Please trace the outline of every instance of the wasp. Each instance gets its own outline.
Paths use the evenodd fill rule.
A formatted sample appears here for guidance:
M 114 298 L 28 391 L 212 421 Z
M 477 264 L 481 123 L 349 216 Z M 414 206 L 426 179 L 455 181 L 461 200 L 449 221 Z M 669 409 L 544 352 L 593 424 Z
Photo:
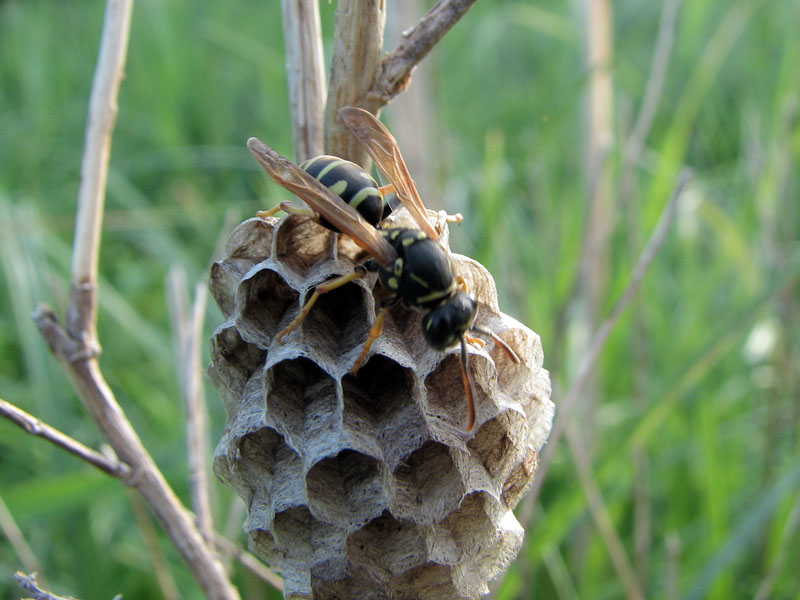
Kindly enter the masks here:
M 467 343 L 482 341 L 469 335 L 471 331 L 491 336 L 515 363 L 520 360 L 510 347 L 491 331 L 475 325 L 478 303 L 455 272 L 449 251 L 439 240 L 439 232 L 432 224 L 395 139 L 386 127 L 372 114 L 359 108 L 345 107 L 339 111 L 340 117 L 388 179 L 400 203 L 407 209 L 417 227 L 390 227 L 380 230 L 334 190 L 326 186 L 307 168 L 298 167 L 256 138 L 248 139 L 248 148 L 274 181 L 306 202 L 312 212 L 328 223 L 330 228 L 349 236 L 372 257 L 351 272 L 318 285 L 295 319 L 275 337 L 277 342 L 293 331 L 304 319 L 320 295 L 377 270 L 379 282 L 391 295 L 379 303 L 379 309 L 365 345 L 350 373 L 356 373 L 367 358 L 372 343 L 380 336 L 385 318 L 390 308 L 399 303 L 423 313 L 422 324 L 423 337 L 431 348 L 442 351 L 460 343 L 460 363 L 467 404 L 467 431 L 471 431 L 475 424 L 474 387 L 469 369 Z
M 391 185 L 379 186 L 373 177 L 353 162 L 332 155 L 321 155 L 302 162 L 298 167 L 312 176 L 352 207 L 371 225 L 377 226 L 393 212 L 399 201 Z M 312 209 L 298 206 L 288 202 L 282 202 L 271 210 L 258 212 L 258 216 L 263 217 L 271 216 L 281 210 L 291 214 L 307 216 L 322 226 L 337 232 L 342 232 L 320 214 Z

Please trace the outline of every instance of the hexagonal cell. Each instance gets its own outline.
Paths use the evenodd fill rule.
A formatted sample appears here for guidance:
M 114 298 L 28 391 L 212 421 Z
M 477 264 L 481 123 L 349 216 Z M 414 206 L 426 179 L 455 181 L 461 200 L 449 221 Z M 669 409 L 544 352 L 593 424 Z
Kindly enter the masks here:
M 516 465 L 511 471 L 503 487 L 502 497 L 509 509 L 514 509 L 524 494 L 527 487 L 532 481 L 538 467 L 539 455 L 532 447 L 528 447 L 523 460 Z
M 382 449 L 383 459 L 389 469 L 394 469 L 402 458 L 420 447 L 429 438 L 421 408 L 421 391 L 413 371 L 382 355 L 373 355 L 355 376 L 347 376 L 343 381 L 344 417 L 363 424 L 362 429 L 368 427 Z
M 251 261 L 243 259 L 226 259 L 212 264 L 209 278 L 208 287 L 220 310 L 226 319 L 232 315 L 235 309 L 235 290 L 241 280 L 253 265 Z
M 387 505 L 383 487 L 383 479 L 379 461 L 372 457 L 346 448 L 335 456 L 321 460 L 308 471 L 306 478 L 306 485 L 311 512 L 319 518 L 350 530 L 360 527 L 383 512 Z
M 408 518 L 422 524 L 435 523 L 446 517 L 459 503 L 465 491 L 465 485 L 447 446 L 438 442 L 430 441 L 411 454 L 393 472 L 394 479 L 393 494 L 391 501 L 391 511 L 396 518 Z
M 468 443 L 469 450 L 478 457 L 486 471 L 492 479 L 505 478 L 506 473 L 515 465 L 524 451 L 527 432 L 527 421 L 525 415 L 520 412 L 508 409 L 483 423 Z
M 368 311 L 373 308 L 371 293 L 364 281 L 353 281 L 320 295 L 300 327 L 308 339 L 313 338 L 314 345 L 319 348 L 332 349 L 337 357 L 345 355 L 357 348 L 359 352 L 365 341 L 370 327 L 368 320 Z M 316 288 L 310 288 L 302 302 L 306 303 Z
M 274 232 L 273 254 L 276 260 L 289 267 L 297 273 L 303 275 L 318 263 L 332 259 L 334 254 L 334 245 L 333 232 L 317 224 L 308 218 L 294 215 L 289 215 L 280 221 Z
M 234 229 L 225 247 L 226 257 L 248 259 L 255 263 L 263 261 L 270 257 L 274 231 L 279 219 L 254 217 L 243 222 Z
M 442 523 L 447 529 L 461 552 L 461 556 L 455 566 L 455 583 L 460 590 L 477 590 L 483 593 L 488 593 L 487 582 L 505 569 L 517 554 L 522 544 L 524 531 L 511 511 L 487 493 L 476 492 L 467 496 L 460 507 Z
M 283 327 L 287 325 L 291 317 L 286 313 L 290 308 L 298 305 L 299 294 L 288 285 L 280 274 L 265 264 L 251 271 L 238 288 L 236 294 L 236 304 L 238 315 L 236 322 L 242 336 L 246 340 L 263 348 L 268 348 L 275 334 Z
M 427 417 L 464 431 L 468 420 L 468 411 L 466 391 L 462 375 L 460 353 L 456 351 L 449 351 L 425 380 L 425 386 L 428 391 Z M 492 393 L 496 386 L 492 362 L 485 353 L 469 350 L 469 368 L 473 383 L 473 397 L 476 413 L 476 423 L 480 424 L 488 416 L 494 412 Z
M 414 568 L 399 576 L 394 577 L 388 584 L 392 594 L 390 598 L 401 598 L 405 600 L 427 600 L 432 599 L 465 600 L 475 598 L 461 595 L 454 585 L 453 580 L 454 573 L 451 567 L 433 563 L 429 563 Z
M 337 421 L 339 413 L 336 381 L 311 360 L 303 356 L 279 362 L 268 369 L 266 388 L 267 419 L 289 439 L 292 446 L 305 450 L 306 440 L 320 430 L 329 427 L 332 421 Z
M 311 514 L 307 506 L 296 506 L 280 512 L 275 515 L 272 524 L 271 535 L 278 547 L 286 553 L 286 557 L 307 563 L 313 551 L 312 536 L 312 528 L 319 523 Z
M 218 377 L 219 383 L 223 384 L 233 395 L 241 395 L 247 382 L 254 373 L 263 367 L 266 355 L 266 351 L 253 344 L 245 342 L 241 337 L 237 328 L 230 322 L 226 322 L 215 331 L 211 341 L 211 357 L 215 373 Z
M 391 575 L 400 575 L 418 566 L 426 563 L 428 559 L 424 535 L 413 521 L 396 519 L 387 511 L 349 537 L 347 543 L 347 556 L 353 564 L 369 573 L 372 578 L 386 582 Z

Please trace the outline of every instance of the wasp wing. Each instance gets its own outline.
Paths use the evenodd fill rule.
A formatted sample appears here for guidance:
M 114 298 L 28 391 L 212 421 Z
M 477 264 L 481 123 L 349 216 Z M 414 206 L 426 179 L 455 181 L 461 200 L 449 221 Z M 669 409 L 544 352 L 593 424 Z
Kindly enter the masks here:
M 260 164 L 277 183 L 303 200 L 315 211 L 321 215 L 342 232 L 348 235 L 383 266 L 391 266 L 397 257 L 394 248 L 354 209 L 310 175 L 295 165 L 258 139 L 254 137 L 247 141 L 248 148 Z
M 363 109 L 352 107 L 344 107 L 338 111 L 346 125 L 363 146 L 392 184 L 398 197 L 420 227 L 430 238 L 437 240 L 439 236 L 427 218 L 427 211 L 421 199 L 394 137 L 384 125 L 371 113 Z

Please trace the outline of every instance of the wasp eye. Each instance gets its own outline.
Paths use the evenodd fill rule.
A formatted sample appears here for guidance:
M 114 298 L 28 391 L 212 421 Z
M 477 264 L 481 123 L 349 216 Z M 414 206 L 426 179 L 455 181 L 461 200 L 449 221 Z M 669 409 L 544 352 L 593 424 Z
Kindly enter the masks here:
M 429 345 L 436 350 L 443 350 L 457 343 L 462 335 L 471 327 L 477 313 L 477 302 L 475 298 L 463 292 L 459 292 L 444 303 L 433 309 L 422 318 L 422 327 L 424 336 Z

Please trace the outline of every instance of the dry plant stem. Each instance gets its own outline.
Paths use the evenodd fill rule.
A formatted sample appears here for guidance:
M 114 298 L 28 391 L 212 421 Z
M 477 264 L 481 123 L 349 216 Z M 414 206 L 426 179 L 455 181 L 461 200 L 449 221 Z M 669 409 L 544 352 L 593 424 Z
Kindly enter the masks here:
M 281 0 L 286 51 L 286 66 L 288 79 L 296 163 L 323 153 L 323 116 L 326 92 L 325 87 L 324 62 L 319 11 L 317 0 Z
M 208 423 L 207 408 L 203 387 L 203 372 L 201 362 L 204 317 L 207 303 L 207 292 L 205 283 L 200 283 L 196 286 L 195 297 L 183 365 L 185 370 L 184 380 L 185 384 L 184 392 L 187 412 L 187 437 L 191 492 L 196 521 L 201 533 L 213 550 L 213 523 L 210 497 L 208 465 L 209 461 Z
M 20 427 L 28 433 L 47 440 L 103 471 L 124 481 L 128 479 L 131 472 L 128 466 L 105 456 L 58 430 L 46 424 L 34 416 L 0 398 L 0 414 Z
M 91 91 L 86 139 L 82 163 L 72 267 L 72 284 L 70 305 L 67 314 L 67 329 L 75 339 L 84 339 L 86 350 L 93 354 L 99 351 L 95 327 L 97 270 L 104 201 L 112 132 L 117 113 L 117 97 L 122 78 L 127 49 L 133 0 L 109 0 L 106 9 L 100 51 Z
M 609 555 L 626 592 L 626 596 L 632 600 L 644 600 L 644 595 L 639 582 L 629 559 L 625 551 L 624 546 L 614 527 L 613 520 L 603 500 L 601 490 L 592 475 L 589 454 L 581 435 L 576 432 L 574 427 L 566 427 L 566 433 L 567 437 L 581 485 L 585 493 L 591 514 L 608 550 Z
M 380 68 L 386 12 L 385 0 L 340 0 L 336 10 L 334 46 L 331 67 L 330 81 L 325 112 L 325 151 L 367 167 L 369 159 L 366 152 L 338 118 L 338 110 L 345 106 L 364 107 L 368 93 L 376 79 Z
M 190 516 L 169 486 L 143 445 L 101 374 L 97 361 L 99 346 L 96 336 L 96 288 L 100 235 L 111 135 L 117 110 L 116 99 L 123 71 L 132 5 L 132 0 L 108 0 L 99 57 L 92 89 L 78 208 L 70 303 L 67 310 L 67 329 L 61 326 L 52 311 L 43 306 L 37 309 L 34 319 L 51 350 L 61 363 L 84 404 L 121 460 L 131 468 L 129 483 L 141 492 L 209 598 L 231 600 L 239 598 L 221 566 L 212 555 Z
M 240 598 L 228 579 L 222 567 L 212 554 L 198 530 L 191 515 L 181 504 L 146 450 L 103 377 L 95 357 L 86 356 L 82 344 L 74 339 L 62 328 L 54 314 L 47 307 L 41 306 L 34 315 L 34 319 L 54 355 L 58 358 L 87 409 L 120 459 L 129 466 L 132 471 L 128 482 L 140 492 L 150 505 L 162 526 L 183 557 L 201 587 L 209 598 L 231 600 Z
M 16 571 L 14 578 L 22 591 L 30 598 L 34 600 L 76 600 L 72 597 L 58 596 L 40 588 L 35 573 L 27 575 L 21 571 Z M 119 600 L 121 596 L 114 596 L 114 600 Z
M 6 537 L 17 556 L 25 568 L 30 572 L 43 573 L 41 566 L 27 541 L 22 533 L 4 501 L 0 495 L 0 532 Z
M 414 28 L 404 34 L 401 42 L 396 49 L 383 60 L 379 74 L 369 91 L 364 108 L 375 113 L 408 85 L 412 70 L 459 19 L 472 7 L 476 0 L 442 0 L 435 5 L 420 21 Z
M 618 300 L 610 314 L 594 335 L 588 351 L 578 370 L 578 375 L 559 405 L 556 421 L 547 444 L 541 453 L 538 471 L 525 502 L 535 502 L 538 497 L 557 446 L 572 412 L 581 396 L 583 390 L 593 371 L 602 350 L 621 315 L 630 303 L 637 291 L 643 277 L 664 242 L 667 233 L 675 217 L 679 198 L 691 177 L 691 171 L 685 168 L 680 174 L 675 188 L 662 214 L 658 223 L 634 268 L 631 279 L 622 297 Z

